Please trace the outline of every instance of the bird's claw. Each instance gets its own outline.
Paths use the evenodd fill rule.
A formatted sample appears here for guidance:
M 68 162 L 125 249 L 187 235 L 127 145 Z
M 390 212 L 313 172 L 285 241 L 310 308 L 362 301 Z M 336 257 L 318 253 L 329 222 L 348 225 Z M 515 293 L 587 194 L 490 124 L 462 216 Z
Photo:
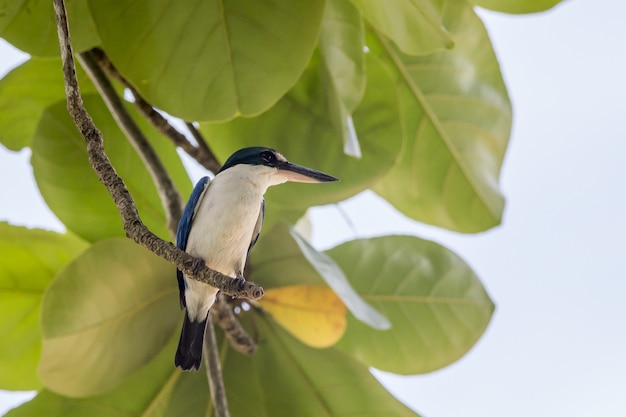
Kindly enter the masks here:
M 198 276 L 202 270 L 206 269 L 206 263 L 203 259 L 199 258 L 195 258 L 192 267 L 194 275 L 194 276 Z
M 239 292 L 243 291 L 246 281 L 243 277 L 238 277 L 233 279 L 237 282 L 235 283 L 237 290 L 237 292 Z

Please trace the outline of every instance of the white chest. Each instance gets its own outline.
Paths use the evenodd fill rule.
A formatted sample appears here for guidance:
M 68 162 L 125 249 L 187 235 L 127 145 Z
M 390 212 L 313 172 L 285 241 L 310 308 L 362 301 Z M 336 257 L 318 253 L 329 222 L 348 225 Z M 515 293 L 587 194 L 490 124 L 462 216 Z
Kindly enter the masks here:
M 234 276 L 243 270 L 249 246 L 253 238 L 254 230 L 260 213 L 263 195 L 268 187 L 254 175 L 254 170 L 245 170 L 233 167 L 218 175 L 210 184 L 196 212 L 187 244 L 187 252 L 194 256 L 203 258 L 209 267 L 230 276 Z

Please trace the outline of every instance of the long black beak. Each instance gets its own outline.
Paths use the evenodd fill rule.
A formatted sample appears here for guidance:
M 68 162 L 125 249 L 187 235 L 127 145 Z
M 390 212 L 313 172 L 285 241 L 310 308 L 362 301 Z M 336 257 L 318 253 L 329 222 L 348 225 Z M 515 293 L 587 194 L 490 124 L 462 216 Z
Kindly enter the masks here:
M 283 176 L 289 181 L 307 183 L 318 183 L 339 181 L 338 179 L 325 173 L 302 166 L 285 161 L 277 163 L 277 167 Z

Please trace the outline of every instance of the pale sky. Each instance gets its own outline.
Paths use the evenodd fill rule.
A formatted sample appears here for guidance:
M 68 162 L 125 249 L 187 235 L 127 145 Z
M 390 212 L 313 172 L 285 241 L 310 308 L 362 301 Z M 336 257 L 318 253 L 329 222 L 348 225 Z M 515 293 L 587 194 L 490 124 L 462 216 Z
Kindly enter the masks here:
M 456 251 L 475 269 L 497 306 L 490 327 L 470 353 L 451 366 L 427 375 L 404 377 L 375 373 L 398 398 L 426 417 L 483 417 L 626 416 L 626 334 L 623 323 L 626 316 L 626 256 L 624 252 L 626 200 L 624 182 L 626 175 L 626 61 L 623 55 L 626 50 L 626 2 L 615 0 L 569 1 L 546 13 L 528 16 L 511 16 L 480 11 L 494 43 L 514 107 L 514 123 L 512 137 L 503 168 L 501 186 L 508 200 L 502 226 L 478 235 L 461 235 L 414 223 L 396 213 L 392 207 L 367 193 L 340 205 L 350 217 L 355 229 L 348 226 L 335 206 L 314 210 L 315 244 L 323 249 L 350 238 L 394 233 L 412 234 L 437 241 Z M 0 189 L 3 193 L 0 220 L 58 230 L 60 223 L 46 210 L 34 186 L 27 151 L 16 154 L 0 149 Z M 0 46 L 0 75 L 20 60 L 3 42 Z M 0 393 L 0 414 L 12 407 L 21 396 Z

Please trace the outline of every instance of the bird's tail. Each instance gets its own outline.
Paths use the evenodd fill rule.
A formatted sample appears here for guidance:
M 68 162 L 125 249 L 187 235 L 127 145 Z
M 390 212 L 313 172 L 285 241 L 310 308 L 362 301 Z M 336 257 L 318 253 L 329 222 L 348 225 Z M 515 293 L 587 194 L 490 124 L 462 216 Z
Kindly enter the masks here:
M 186 312 L 178 346 L 175 357 L 175 365 L 185 371 L 193 369 L 198 370 L 201 365 L 203 342 L 207 323 L 208 315 L 202 322 L 192 322 Z

